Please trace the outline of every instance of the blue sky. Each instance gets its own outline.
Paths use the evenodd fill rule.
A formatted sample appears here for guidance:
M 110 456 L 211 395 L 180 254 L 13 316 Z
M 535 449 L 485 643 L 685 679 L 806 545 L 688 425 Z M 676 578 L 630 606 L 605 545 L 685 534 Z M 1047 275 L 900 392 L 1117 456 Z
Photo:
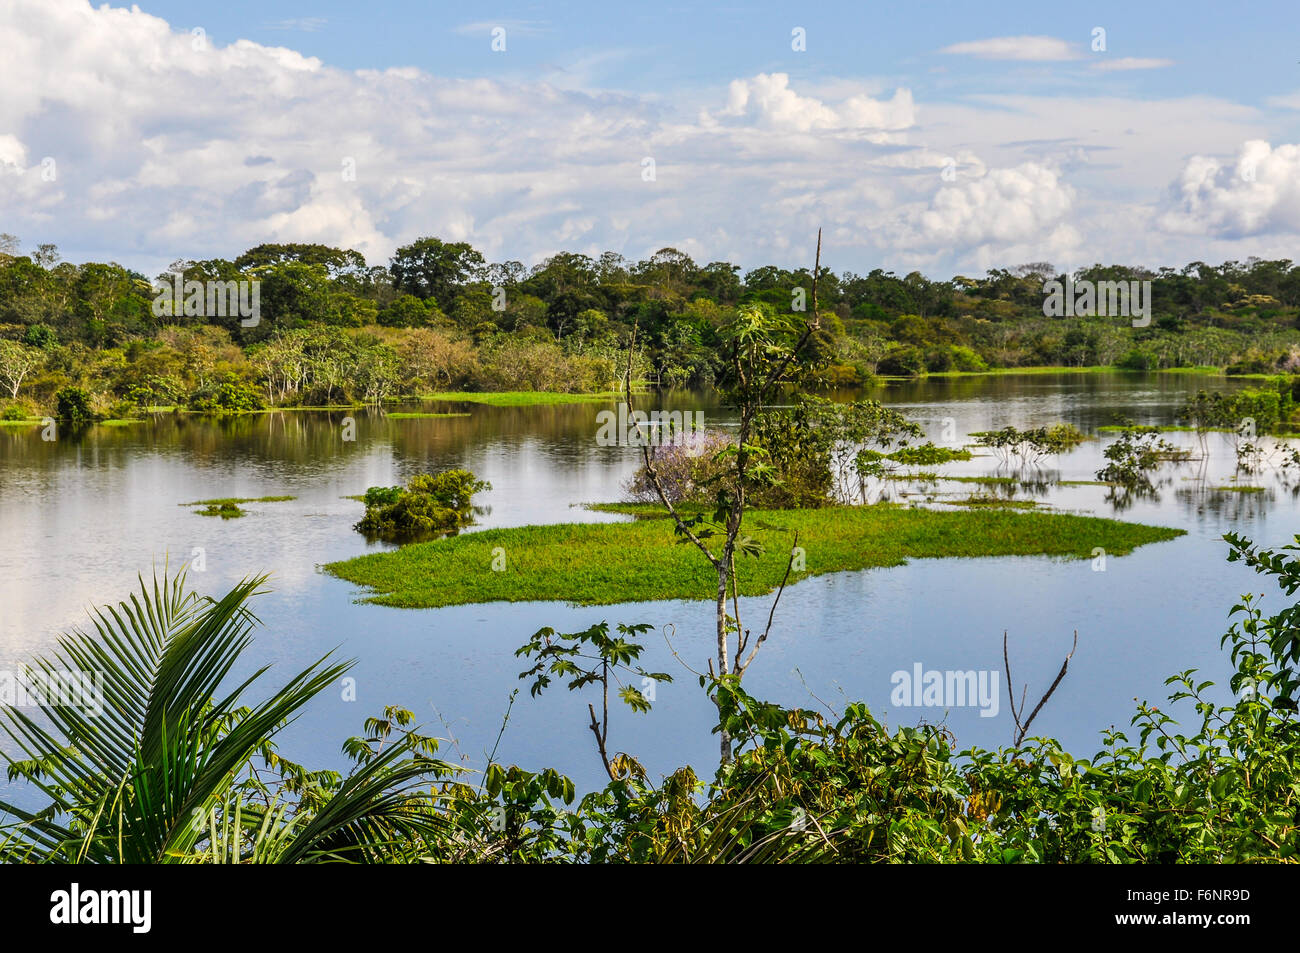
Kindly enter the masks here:
M 1277 0 L 1238 5 L 1215 2 L 1073 3 L 1014 2 L 804 3 L 690 4 L 533 3 L 463 4 L 410 0 L 361 4 L 347 0 L 262 3 L 243 0 L 147 0 L 138 6 L 181 27 L 202 26 L 220 43 L 243 37 L 269 45 L 285 45 L 344 69 L 409 66 L 456 77 L 498 76 L 503 66 L 490 49 L 486 25 L 506 25 L 510 72 L 539 79 L 584 63 L 588 77 L 603 86 L 654 94 L 760 72 L 784 71 L 801 78 L 888 78 L 934 96 L 963 96 L 970 83 L 988 92 L 1029 86 L 1036 91 L 1129 88 L 1151 95 L 1219 95 L 1253 103 L 1300 87 L 1300 40 L 1294 30 L 1297 7 Z M 961 62 L 937 51 L 960 42 L 998 36 L 1041 35 L 1059 37 L 1087 49 L 1096 26 L 1106 28 L 1110 56 L 1172 59 L 1173 68 L 1145 71 L 1141 77 L 1109 75 L 1102 86 L 1085 70 L 1087 59 L 1068 70 L 969 58 Z M 790 50 L 790 29 L 804 26 L 809 46 L 803 55 Z
M 1276 3 L 1026 3 L 798 4 L 694 5 L 564 3 L 277 2 L 147 0 L 137 8 L 93 7 L 84 0 L 10 0 L 0 12 L 0 57 L 8 64 L 0 114 L 0 231 L 59 244 L 69 259 L 108 258 L 148 271 L 179 257 L 231 256 L 260 241 L 319 241 L 358 248 L 378 264 L 399 244 L 425 234 L 473 242 L 492 258 L 539 259 L 560 249 L 641 256 L 671 244 L 704 261 L 801 264 L 817 226 L 827 228 L 827 259 L 837 269 L 882 267 L 944 275 L 1045 259 L 1063 265 L 1116 261 L 1155 265 L 1250 256 L 1290 257 L 1300 225 L 1300 44 L 1290 28 L 1295 9 Z M 790 48 L 795 26 L 806 31 L 806 50 Z M 505 28 L 505 52 L 490 48 L 496 26 Z M 1092 50 L 1097 27 L 1105 30 L 1105 50 Z

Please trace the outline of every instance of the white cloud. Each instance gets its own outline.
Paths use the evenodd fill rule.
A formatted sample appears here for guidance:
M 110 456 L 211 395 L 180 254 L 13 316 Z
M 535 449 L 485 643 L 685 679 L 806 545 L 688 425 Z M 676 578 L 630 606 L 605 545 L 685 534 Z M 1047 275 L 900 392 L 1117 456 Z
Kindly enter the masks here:
M 1270 97 L 1268 100 L 1269 105 L 1281 108 L 1295 110 L 1300 108 L 1300 92 L 1296 92 L 1285 95 Z
M 783 73 L 764 73 L 692 90 L 673 100 L 530 80 L 448 79 L 412 67 L 343 71 L 292 50 L 246 42 L 195 45 L 195 37 L 137 9 L 92 8 L 85 0 L 9 0 L 0 6 L 8 82 L 0 86 L 0 217 L 27 245 L 56 240 L 70 259 L 115 259 L 151 273 L 178 257 L 230 257 L 262 241 L 309 241 L 356 248 L 376 264 L 420 234 L 472 242 L 491 258 L 539 259 L 560 249 L 595 254 L 610 248 L 638 257 L 670 244 L 706 260 L 730 259 L 744 265 L 805 263 L 817 226 L 826 226 L 826 261 L 836 268 L 921 267 L 940 272 L 1072 254 L 1081 247 L 1093 258 L 1162 264 L 1207 257 L 1219 247 L 1240 258 L 1227 235 L 1251 224 L 1262 250 L 1285 228 L 1286 182 L 1276 149 L 1259 168 L 1276 201 L 1235 189 L 1220 175 L 1194 180 L 1166 231 L 1151 227 L 1179 156 L 1222 154 L 1275 133 L 1254 108 L 1205 97 L 1144 101 L 1114 96 L 976 96 L 917 104 L 910 89 L 842 78 L 812 84 Z M 655 158 L 655 181 L 641 178 L 645 156 Z M 57 160 L 57 178 L 41 175 L 45 157 Z M 1252 202 L 1267 209 L 1251 219 L 1240 208 Z M 355 163 L 355 181 L 341 174 L 348 159 Z
M 0 166 L 6 166 L 18 171 L 26 166 L 26 148 L 17 137 L 10 134 L 2 134 L 0 138 Z
M 1120 58 L 1099 60 L 1093 63 L 1091 68 L 1101 71 L 1123 71 L 1157 69 L 1174 65 L 1174 61 L 1168 59 L 1124 57 Z
M 891 100 L 878 100 L 862 94 L 848 96 L 837 105 L 831 105 L 812 97 L 800 95 L 790 88 L 788 73 L 759 74 L 751 79 L 736 79 L 729 85 L 727 105 L 715 115 L 722 117 L 741 117 L 764 127 L 805 132 L 816 129 L 827 130 L 873 129 L 890 130 L 906 129 L 915 123 L 915 109 L 910 90 L 896 89 Z
M 1294 234 L 1300 231 L 1300 145 L 1285 144 L 1274 147 L 1262 139 L 1242 143 L 1234 162 L 1225 163 L 1212 156 L 1197 155 L 1188 159 L 1173 190 L 1172 204 L 1161 218 L 1161 226 L 1176 232 L 1214 235 L 1232 238 L 1281 232 Z
M 959 247 L 968 249 L 1001 248 L 1027 245 L 1049 248 L 1059 255 L 1063 243 L 1078 240 L 1067 219 L 1075 203 L 1076 191 L 1062 180 L 1058 170 L 1038 163 L 1025 163 L 1013 168 L 994 169 L 978 177 L 957 180 L 938 189 L 927 205 L 906 211 L 892 226 L 891 242 L 912 249 L 930 249 L 940 253 Z
M 1057 61 L 1079 59 L 1082 54 L 1075 46 L 1062 39 L 1046 36 L 1025 35 L 992 38 L 958 43 L 940 49 L 941 53 L 975 56 L 986 59 L 1032 61 Z

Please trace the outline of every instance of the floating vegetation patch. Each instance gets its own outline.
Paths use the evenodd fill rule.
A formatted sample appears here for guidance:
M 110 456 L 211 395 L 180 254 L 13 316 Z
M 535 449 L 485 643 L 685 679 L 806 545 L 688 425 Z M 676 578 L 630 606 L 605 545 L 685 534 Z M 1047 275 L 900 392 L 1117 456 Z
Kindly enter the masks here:
M 639 504 L 592 505 L 593 511 L 625 513 L 639 518 L 626 522 L 541 525 L 470 532 L 326 565 L 325 571 L 370 590 L 365 601 L 400 607 L 429 607 L 501 601 L 553 600 L 589 605 L 681 599 L 709 599 L 716 585 L 716 572 L 690 547 L 679 545 L 673 524 L 658 506 Z M 1040 555 L 1088 558 L 1099 545 L 1110 554 L 1128 553 L 1136 546 L 1183 536 L 1184 531 L 1100 518 L 1044 512 L 1010 512 L 1001 500 L 986 509 L 947 510 L 884 504 L 793 510 L 750 511 L 745 528 L 762 552 L 737 564 L 740 595 L 761 595 L 779 587 L 788 567 L 792 534 L 817 542 L 816 550 L 809 549 L 805 575 L 900 565 L 910 558 Z M 684 506 L 686 514 L 703 510 Z M 789 582 L 805 576 L 795 572 Z
M 918 446 L 903 447 L 885 455 L 887 459 L 909 465 L 933 465 L 956 461 L 966 461 L 972 458 L 971 452 L 961 448 L 942 447 L 929 442 Z
M 234 503 L 226 502 L 209 504 L 204 508 L 196 511 L 200 516 L 217 517 L 224 519 L 240 518 L 248 514 Z

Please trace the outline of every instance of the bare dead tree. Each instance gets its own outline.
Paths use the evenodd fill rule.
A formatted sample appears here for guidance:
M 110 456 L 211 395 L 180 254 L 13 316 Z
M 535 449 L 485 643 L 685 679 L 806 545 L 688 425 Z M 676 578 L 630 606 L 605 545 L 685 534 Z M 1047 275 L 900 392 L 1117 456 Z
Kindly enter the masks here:
M 1028 685 L 1023 686 L 1019 709 L 1016 704 L 1007 646 L 1007 634 L 1004 629 L 1004 665 L 1006 673 L 1009 702 L 1015 726 L 1014 745 L 1018 748 L 1023 741 L 1032 722 L 1047 701 L 1052 695 L 1067 673 L 1068 665 L 1077 647 L 1078 635 L 1077 630 L 1074 631 L 1073 644 L 1070 652 L 1066 657 L 1056 678 L 1026 719 L 1022 723 L 1022 716 L 1024 711 Z

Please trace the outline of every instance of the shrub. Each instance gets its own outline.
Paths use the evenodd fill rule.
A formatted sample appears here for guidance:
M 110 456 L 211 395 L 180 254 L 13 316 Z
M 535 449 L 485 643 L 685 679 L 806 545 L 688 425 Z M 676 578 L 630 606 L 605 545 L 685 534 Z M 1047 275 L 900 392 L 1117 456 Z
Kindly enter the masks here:
M 374 506 L 384 506 L 397 502 L 405 491 L 402 486 L 382 487 L 377 486 L 368 488 L 364 495 L 364 502 L 367 508 Z
M 27 328 L 22 340 L 24 344 L 44 350 L 49 350 L 58 344 L 57 336 L 53 329 L 43 324 L 34 324 Z
M 1071 424 L 1060 424 L 1023 431 L 1013 427 L 1006 427 L 998 431 L 976 432 L 972 434 L 976 439 L 977 445 L 992 449 L 1003 463 L 1015 462 L 1022 467 L 1035 464 L 1044 456 L 1061 454 L 1073 449 L 1085 439 L 1085 435 Z
M 1228 365 L 1225 369 L 1225 376 L 1237 376 L 1253 374 L 1263 374 L 1272 373 L 1274 369 L 1271 361 L 1261 357 L 1251 357 Z
M 68 423 L 76 423 L 94 420 L 96 416 L 91 407 L 91 398 L 88 392 L 81 388 L 69 386 L 61 389 L 55 395 L 57 420 Z
M 148 375 L 141 381 L 128 388 L 126 398 L 132 403 L 141 407 L 160 405 L 171 405 L 180 400 L 184 392 L 184 386 L 178 378 L 172 375 Z
M 926 370 L 926 362 L 924 353 L 918 347 L 910 346 L 891 345 L 889 349 L 878 365 L 878 373 L 884 375 L 914 377 L 923 375 Z
M 474 511 L 472 500 L 476 493 L 490 488 L 490 484 L 479 480 L 468 470 L 454 469 L 438 473 L 420 474 L 413 478 L 404 489 L 396 487 L 371 487 L 366 494 L 367 512 L 354 528 L 369 537 L 398 542 L 412 541 L 445 534 L 454 534 L 471 522 Z
M 228 372 L 219 382 L 194 392 L 189 399 L 189 407 L 195 411 L 214 413 L 233 413 L 258 410 L 266 406 L 261 390 L 251 383 L 243 380 Z
M 1186 459 L 1190 452 L 1180 450 L 1161 437 L 1159 428 L 1128 426 L 1117 440 L 1105 449 L 1104 456 L 1110 463 L 1096 472 L 1097 480 L 1117 484 L 1129 489 L 1149 490 L 1152 486 L 1150 475 L 1164 461 Z
M 1158 365 L 1158 360 L 1155 355 L 1138 348 L 1133 348 L 1116 362 L 1116 366 L 1122 369 L 1144 371 L 1155 369 Z
M 967 372 L 976 372 L 988 370 L 988 363 L 979 354 L 969 347 L 957 345 L 950 348 L 952 360 L 952 365 L 955 370 Z
M 851 364 L 832 364 L 825 369 L 825 379 L 827 387 L 836 388 L 852 387 L 864 383 L 864 377 L 859 368 Z
M 969 460 L 973 457 L 969 451 L 958 448 L 939 447 L 931 442 L 922 445 L 903 447 L 887 455 L 888 459 L 908 465 L 932 465 L 945 463 L 955 460 Z

